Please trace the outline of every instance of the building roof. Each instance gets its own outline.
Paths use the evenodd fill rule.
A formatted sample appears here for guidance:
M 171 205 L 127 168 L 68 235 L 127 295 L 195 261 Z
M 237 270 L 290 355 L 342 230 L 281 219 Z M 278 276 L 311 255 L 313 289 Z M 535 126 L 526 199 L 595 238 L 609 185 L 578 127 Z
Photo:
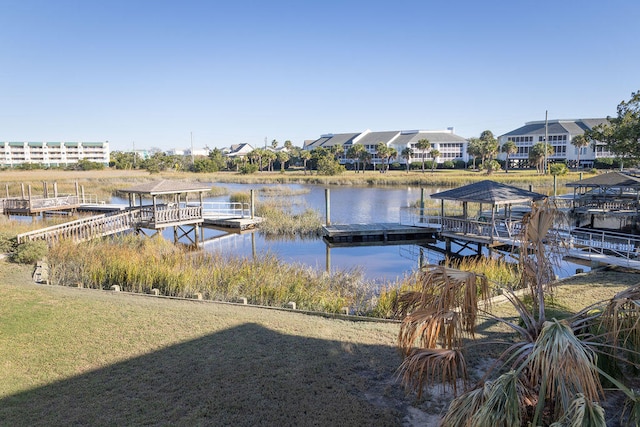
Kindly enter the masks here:
M 607 122 L 607 118 L 595 118 L 593 119 L 556 120 L 550 120 L 546 122 L 547 132 L 549 134 L 561 134 L 568 133 L 572 135 L 581 134 L 597 125 Z M 507 133 L 506 133 L 501 136 L 511 136 L 540 135 L 545 133 L 545 121 L 536 121 L 532 122 L 528 122 L 523 126 Z
M 430 197 L 434 199 L 449 200 L 464 202 L 468 202 L 485 203 L 493 205 L 503 205 L 529 202 L 543 199 L 548 197 L 542 194 L 537 193 L 489 180 L 485 180 L 474 183 L 461 187 L 433 194 Z
M 610 172 L 598 175 L 585 179 L 568 183 L 565 186 L 577 188 L 581 187 L 602 188 L 631 188 L 640 189 L 640 178 L 621 172 Z
M 212 186 L 199 183 L 194 183 L 179 181 L 162 180 L 162 181 L 151 182 L 137 185 L 120 191 L 127 193 L 143 194 L 152 195 L 172 194 L 194 192 L 209 192 Z
M 336 145 L 344 145 L 351 142 L 356 137 L 361 133 L 343 133 L 341 134 L 332 134 L 322 135 L 319 139 L 315 140 L 309 144 L 304 148 L 308 149 L 312 149 L 316 148 L 321 147 L 327 148 Z
M 387 144 L 393 140 L 401 132 L 397 131 L 384 131 L 380 132 L 369 132 L 361 134 L 354 143 L 365 145 L 376 145 L 381 142 Z

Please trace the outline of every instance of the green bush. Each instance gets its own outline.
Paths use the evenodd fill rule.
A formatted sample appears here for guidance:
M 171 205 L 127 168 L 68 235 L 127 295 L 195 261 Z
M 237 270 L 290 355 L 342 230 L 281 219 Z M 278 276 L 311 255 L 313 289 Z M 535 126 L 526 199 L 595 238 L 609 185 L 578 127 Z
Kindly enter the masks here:
M 8 253 L 12 252 L 16 242 L 15 234 L 11 234 L 6 232 L 0 232 L 0 253 Z
M 252 174 L 258 171 L 259 166 L 256 164 L 247 163 L 241 166 L 240 166 L 239 170 L 240 174 Z
M 444 169 L 454 169 L 455 167 L 455 166 L 454 162 L 450 160 L 447 160 L 443 162 L 442 167 Z
M 15 251 L 12 255 L 12 261 L 24 264 L 33 264 L 42 259 L 48 254 L 48 246 L 46 242 L 41 240 L 37 241 L 30 241 L 23 243 L 17 245 Z

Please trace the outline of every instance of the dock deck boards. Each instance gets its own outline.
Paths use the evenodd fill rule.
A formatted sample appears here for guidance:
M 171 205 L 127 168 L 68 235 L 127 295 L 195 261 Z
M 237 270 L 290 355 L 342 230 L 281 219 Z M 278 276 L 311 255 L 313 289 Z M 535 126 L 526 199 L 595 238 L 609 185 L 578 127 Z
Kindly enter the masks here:
M 371 224 L 351 224 L 327 225 L 322 227 L 322 234 L 325 241 L 330 244 L 337 245 L 354 246 L 360 244 L 408 244 L 416 242 L 433 241 L 435 238 L 435 229 L 423 227 L 409 226 L 396 223 L 375 223 Z

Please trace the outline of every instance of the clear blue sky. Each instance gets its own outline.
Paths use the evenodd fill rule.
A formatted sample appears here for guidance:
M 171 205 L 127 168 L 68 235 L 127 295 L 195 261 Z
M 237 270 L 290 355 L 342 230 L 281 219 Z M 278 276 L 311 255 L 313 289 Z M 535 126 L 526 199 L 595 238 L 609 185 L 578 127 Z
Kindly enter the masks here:
M 533 120 L 543 120 L 547 109 L 551 118 L 588 118 L 615 115 L 618 103 L 640 89 L 640 2 L 633 0 L 539 0 L 469 1 L 231 0 L 227 1 L 95 0 L 0 0 L 0 141 L 109 141 L 113 150 L 136 148 L 188 148 L 193 134 L 194 147 L 223 147 L 235 143 L 264 144 L 264 139 L 290 140 L 298 146 L 325 133 L 414 129 L 432 130 L 452 127 L 463 137 L 477 136 L 487 128 L 500 135 Z

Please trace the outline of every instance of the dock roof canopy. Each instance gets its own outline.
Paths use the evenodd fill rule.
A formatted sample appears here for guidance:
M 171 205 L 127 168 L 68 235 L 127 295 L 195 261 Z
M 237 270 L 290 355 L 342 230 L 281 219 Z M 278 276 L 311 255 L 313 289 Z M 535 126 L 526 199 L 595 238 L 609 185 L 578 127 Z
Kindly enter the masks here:
M 597 175 L 593 177 L 573 182 L 567 183 L 566 187 L 583 188 L 627 188 L 640 189 L 640 178 L 620 172 L 610 172 L 603 174 Z
M 520 203 L 528 203 L 546 198 L 548 196 L 489 180 L 484 180 L 479 182 L 474 183 L 461 187 L 433 194 L 429 197 L 435 199 L 450 200 L 454 201 L 479 203 L 495 205 L 506 205 Z
M 184 193 L 197 192 L 210 192 L 211 186 L 199 183 L 195 183 L 176 181 L 163 180 L 161 181 L 151 182 L 138 185 L 121 191 L 128 193 L 141 194 L 154 196 L 155 195 L 160 195 Z

